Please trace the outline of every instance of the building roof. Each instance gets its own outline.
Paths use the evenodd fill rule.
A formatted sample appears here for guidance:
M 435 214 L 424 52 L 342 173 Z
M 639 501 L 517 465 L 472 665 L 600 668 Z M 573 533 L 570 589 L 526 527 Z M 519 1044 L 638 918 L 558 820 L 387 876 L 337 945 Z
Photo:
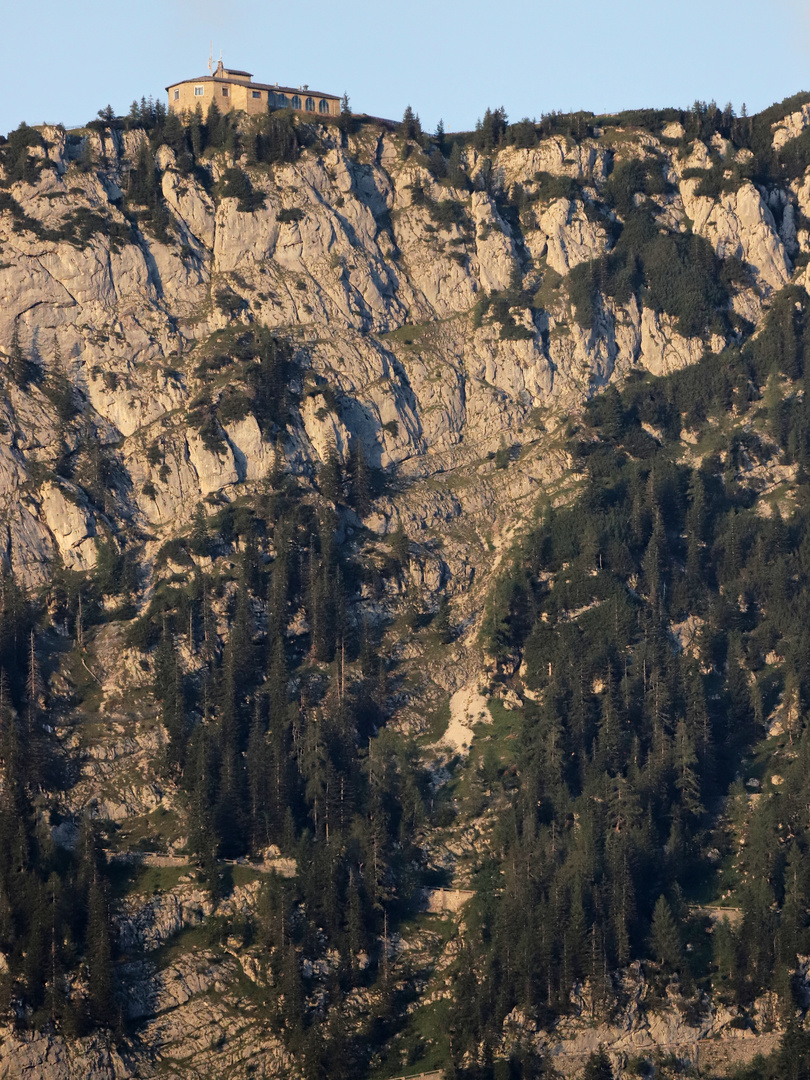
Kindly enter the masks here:
M 290 95 L 298 95 L 318 97 L 340 100 L 340 96 L 313 90 L 309 88 L 305 89 L 301 87 L 295 88 L 280 86 L 276 84 L 267 84 L 252 82 L 247 79 L 231 77 L 236 73 L 228 71 L 227 77 L 207 75 L 189 79 L 179 80 L 175 83 L 169 85 L 165 88 L 167 92 L 172 89 L 185 83 L 197 83 L 212 82 L 217 84 L 232 83 L 243 85 L 252 90 L 263 90 Z
M 242 76 L 249 79 L 252 79 L 252 73 L 235 69 L 223 69 L 225 76 Z

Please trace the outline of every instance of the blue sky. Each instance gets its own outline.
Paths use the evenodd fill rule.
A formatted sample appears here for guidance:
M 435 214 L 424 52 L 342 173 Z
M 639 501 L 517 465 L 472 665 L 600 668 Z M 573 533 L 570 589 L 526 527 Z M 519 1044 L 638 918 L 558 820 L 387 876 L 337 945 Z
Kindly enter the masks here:
M 106 103 L 124 113 L 134 97 L 162 94 L 167 83 L 205 72 L 210 41 L 228 65 L 252 71 L 257 79 L 350 95 L 353 109 L 398 120 L 409 102 L 430 131 L 441 116 L 448 130 L 470 129 L 486 107 L 504 105 L 512 121 L 548 111 L 586 108 L 599 112 L 646 106 L 687 106 L 697 98 L 757 110 L 810 85 L 810 0 L 681 0 L 677 3 L 648 0 L 580 1 L 492 0 L 374 0 L 301 0 L 297 3 L 244 0 L 230 6 L 226 0 L 30 0 L 26 3 L 7 1 L 0 18 L 3 45 L 0 72 L 0 133 L 26 122 L 60 121 L 70 125 L 87 122 Z

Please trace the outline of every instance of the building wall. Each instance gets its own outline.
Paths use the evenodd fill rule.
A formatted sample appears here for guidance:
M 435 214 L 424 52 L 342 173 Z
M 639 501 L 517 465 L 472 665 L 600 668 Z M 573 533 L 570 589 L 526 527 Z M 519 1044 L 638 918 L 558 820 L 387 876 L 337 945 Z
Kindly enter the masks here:
M 184 82 L 168 88 L 170 112 L 180 113 L 194 110 L 199 103 L 205 115 L 213 100 L 222 113 L 240 110 L 252 115 L 266 113 L 269 106 L 295 108 L 299 111 L 306 112 L 314 116 L 337 116 L 340 112 L 340 101 L 304 91 L 286 94 L 223 79 L 206 78 L 201 80 Z M 194 93 L 198 86 L 204 91 L 200 96 Z M 308 101 L 314 106 L 311 110 L 305 109 Z M 321 101 L 326 103 L 322 111 Z M 227 95 L 223 94 L 223 90 L 228 90 Z M 295 103 L 297 97 L 299 104 Z

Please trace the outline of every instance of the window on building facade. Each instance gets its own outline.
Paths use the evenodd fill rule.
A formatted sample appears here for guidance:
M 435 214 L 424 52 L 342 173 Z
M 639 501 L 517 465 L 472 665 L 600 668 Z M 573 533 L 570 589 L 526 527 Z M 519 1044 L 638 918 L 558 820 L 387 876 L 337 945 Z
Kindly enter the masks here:
M 261 97 L 261 92 L 259 91 L 252 91 L 252 98 L 255 99 L 260 99 Z
M 224 97 L 228 97 L 229 95 L 229 88 L 227 87 L 222 87 L 222 96 Z
M 174 92 L 174 100 L 179 100 L 180 96 L 180 93 L 179 89 L 175 89 Z
M 315 111 L 315 103 L 313 97 L 307 97 L 305 105 L 306 111 Z
M 329 109 L 329 102 L 325 99 L 321 99 L 319 103 L 319 112 L 322 114 L 328 114 L 330 110 Z
M 292 96 L 292 108 L 297 109 L 301 109 L 301 98 L 297 95 Z
M 196 97 L 204 96 L 204 86 L 194 86 L 194 93 Z

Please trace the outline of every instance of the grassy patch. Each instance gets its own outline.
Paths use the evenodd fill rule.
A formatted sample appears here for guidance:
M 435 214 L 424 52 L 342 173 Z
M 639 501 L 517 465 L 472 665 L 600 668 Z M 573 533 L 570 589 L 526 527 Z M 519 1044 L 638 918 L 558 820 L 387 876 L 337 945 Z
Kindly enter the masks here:
M 439 1001 L 417 1009 L 411 1014 L 407 1027 L 390 1042 L 383 1060 L 378 1067 L 370 1071 L 370 1080 L 387 1080 L 392 1077 L 417 1076 L 421 1073 L 443 1069 L 449 1059 L 449 1002 Z
M 113 863 L 110 869 L 110 876 L 116 896 L 138 895 L 148 897 L 158 893 L 169 892 L 177 886 L 181 878 L 187 874 L 190 868 L 186 866 L 159 867 L 133 863 Z
M 384 334 L 380 335 L 380 340 L 387 343 L 409 346 L 417 343 L 428 328 L 428 324 L 418 325 L 406 324 L 397 329 Z
M 489 698 L 488 703 L 488 708 L 492 718 L 492 724 L 481 723 L 475 726 L 476 734 L 490 734 L 493 739 L 497 740 L 517 732 L 521 726 L 522 710 L 507 710 L 500 698 Z
M 179 839 L 182 831 L 180 821 L 176 811 L 160 806 L 148 814 L 125 820 L 122 824 L 118 833 L 118 846 L 130 850 L 155 851 L 164 852 L 170 849 L 173 843 Z
M 257 868 L 247 865 L 235 865 L 226 867 L 230 874 L 229 874 L 232 887 L 243 887 L 255 881 L 262 879 L 264 875 Z
M 186 955 L 202 950 L 219 948 L 227 938 L 230 928 L 230 921 L 220 916 L 213 916 L 199 925 L 184 928 L 170 941 L 152 954 L 157 970 L 163 969 Z
M 450 703 L 448 698 L 434 710 L 425 715 L 426 728 L 424 732 L 419 738 L 419 743 L 426 745 L 438 742 L 443 737 L 447 730 L 450 722 Z
M 417 934 L 428 934 L 437 938 L 443 948 L 458 932 L 457 924 L 453 919 L 439 914 L 424 912 L 418 912 L 416 915 L 400 924 L 399 931 L 403 939 L 408 939 Z
M 103 690 L 98 680 L 91 674 L 95 662 L 91 653 L 87 655 L 82 663 L 83 658 L 78 649 L 74 649 L 64 660 L 63 670 L 72 688 L 76 703 L 84 712 L 92 714 L 98 713 L 104 697 Z

